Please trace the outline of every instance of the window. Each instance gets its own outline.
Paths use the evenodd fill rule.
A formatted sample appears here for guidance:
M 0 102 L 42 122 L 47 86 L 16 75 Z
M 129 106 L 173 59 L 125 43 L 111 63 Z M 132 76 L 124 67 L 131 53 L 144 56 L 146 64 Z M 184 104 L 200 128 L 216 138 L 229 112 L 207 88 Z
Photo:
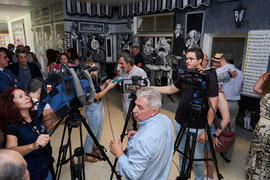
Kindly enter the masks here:
M 137 34 L 150 34 L 160 33 L 158 34 L 167 33 L 173 33 L 174 29 L 174 14 L 170 13 L 171 14 L 163 14 L 155 15 L 143 16 L 137 17 L 137 21 L 135 20 L 134 20 L 137 31 Z

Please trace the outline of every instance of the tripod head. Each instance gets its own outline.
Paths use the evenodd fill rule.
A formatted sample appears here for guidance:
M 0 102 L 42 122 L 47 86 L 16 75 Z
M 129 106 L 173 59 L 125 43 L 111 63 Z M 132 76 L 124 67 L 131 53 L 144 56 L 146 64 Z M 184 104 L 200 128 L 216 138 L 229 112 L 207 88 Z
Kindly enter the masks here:
M 81 114 L 79 109 L 77 108 L 72 108 L 69 112 L 69 114 L 66 120 L 68 125 L 72 127 L 76 127 L 80 126 L 82 118 L 84 118 Z

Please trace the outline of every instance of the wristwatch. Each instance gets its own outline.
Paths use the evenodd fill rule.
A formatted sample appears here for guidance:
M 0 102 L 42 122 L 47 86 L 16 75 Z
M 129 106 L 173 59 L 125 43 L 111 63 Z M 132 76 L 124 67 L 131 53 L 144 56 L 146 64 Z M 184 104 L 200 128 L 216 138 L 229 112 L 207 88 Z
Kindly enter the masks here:
M 217 138 L 219 137 L 215 134 L 213 134 L 213 137 Z

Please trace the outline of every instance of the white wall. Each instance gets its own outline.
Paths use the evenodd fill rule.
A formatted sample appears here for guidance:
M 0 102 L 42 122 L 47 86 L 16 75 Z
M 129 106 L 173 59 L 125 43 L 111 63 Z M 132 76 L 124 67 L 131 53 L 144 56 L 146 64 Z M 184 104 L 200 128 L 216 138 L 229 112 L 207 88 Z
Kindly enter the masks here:
M 13 21 L 14 22 L 19 20 L 23 20 L 24 22 L 25 39 L 26 45 L 29 45 L 31 49 L 32 52 L 35 52 L 34 45 L 33 37 L 33 33 L 31 29 L 32 28 L 31 17 L 30 12 L 24 15 L 25 16 L 18 17 L 9 21 L 8 20 L 8 25 L 9 39 L 10 43 L 14 43 L 12 31 L 11 25 Z

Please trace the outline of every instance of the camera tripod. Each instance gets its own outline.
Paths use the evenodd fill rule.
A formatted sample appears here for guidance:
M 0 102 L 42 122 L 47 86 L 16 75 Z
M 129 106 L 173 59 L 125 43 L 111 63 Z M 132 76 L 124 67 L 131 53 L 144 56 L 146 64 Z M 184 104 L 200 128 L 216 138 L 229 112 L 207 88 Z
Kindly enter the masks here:
M 174 148 L 174 152 L 176 151 L 182 155 L 183 157 L 180 174 L 176 179 L 177 180 L 186 180 L 190 178 L 192 167 L 193 161 L 214 161 L 215 166 L 218 179 L 219 180 L 223 179 L 223 177 L 218 168 L 217 160 L 210 131 L 210 127 L 207 121 L 206 124 L 206 128 L 208 139 L 210 145 L 210 149 L 212 156 L 212 158 L 202 159 L 194 159 L 194 155 L 198 133 L 199 128 L 192 128 L 195 129 L 195 132 L 190 131 L 189 122 L 186 122 L 186 123 L 182 125 L 178 134 L 175 141 Z M 180 151 L 178 148 L 183 138 L 185 131 L 186 133 L 186 139 L 185 143 L 184 152 Z M 218 128 L 220 128 L 221 130 L 220 122 L 219 122 L 212 105 L 210 100 L 208 100 L 209 104 L 210 107 L 213 112 L 214 116 L 216 119 L 218 124 Z M 193 113 L 191 108 L 190 118 L 191 120 L 191 116 Z M 192 137 L 192 141 L 190 145 L 190 142 L 190 141 Z
M 130 117 L 135 106 L 136 96 L 135 92 L 132 92 L 130 95 L 131 100 L 130 103 L 128 111 L 126 115 L 124 126 L 122 130 L 122 132 L 120 136 L 121 140 L 122 143 L 125 136 L 127 134 L 125 133 L 127 128 Z M 116 158 L 115 157 L 114 165 L 112 169 L 112 171 L 111 175 L 110 180 L 112 180 L 114 172 L 115 172 L 115 168 L 117 164 L 118 159 Z M 137 127 L 136 123 L 132 124 L 134 125 L 134 128 L 136 131 Z M 135 120 L 134 122 L 136 122 Z
M 102 156 L 101 157 L 90 154 L 86 154 L 102 160 L 107 161 L 112 170 L 112 173 L 115 173 L 118 180 L 122 179 L 118 172 L 115 171 L 115 169 L 112 164 L 105 152 L 105 150 L 104 146 L 100 145 L 98 141 L 88 125 L 85 118 L 80 113 L 79 109 L 74 108 L 70 111 L 69 115 L 66 120 L 64 129 L 59 150 L 58 158 L 56 166 L 57 167 L 56 172 L 56 179 L 59 180 L 61 172 L 62 166 L 70 161 L 71 179 L 73 180 L 77 179 L 81 180 L 85 180 L 85 172 L 84 157 L 84 153 L 82 135 L 82 128 L 81 124 L 82 122 L 84 126 L 96 145 L 97 149 L 101 152 Z M 72 155 L 71 136 L 72 129 L 79 127 L 80 135 L 80 147 L 76 148 L 74 151 L 74 155 Z M 68 131 L 67 144 L 64 144 L 65 135 L 68 128 Z M 58 122 L 54 129 L 49 133 L 50 135 L 54 132 L 56 127 L 59 126 L 59 125 L 64 118 L 62 120 Z M 68 159 L 66 158 L 68 151 L 69 149 L 69 155 L 70 155 Z M 78 160 L 76 164 L 74 158 L 77 156 Z

